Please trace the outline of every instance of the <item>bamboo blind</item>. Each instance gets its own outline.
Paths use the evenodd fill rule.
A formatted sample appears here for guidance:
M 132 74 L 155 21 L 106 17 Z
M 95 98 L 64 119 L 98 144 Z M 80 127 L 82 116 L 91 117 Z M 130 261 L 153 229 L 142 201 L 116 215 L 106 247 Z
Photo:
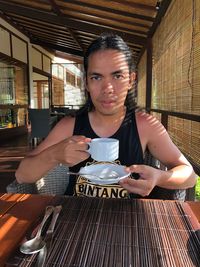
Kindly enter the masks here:
M 152 108 L 157 109 L 200 115 L 200 1 L 177 0 L 172 2 L 166 14 L 156 32 L 153 38 L 153 61 L 152 94 Z M 200 126 L 199 122 L 194 122 L 174 117 L 169 117 L 168 128 L 169 133 L 173 140 L 183 153 L 198 167 L 200 167 Z
M 200 1 L 194 1 L 194 14 L 193 11 L 193 1 L 183 0 L 177 0 L 172 2 L 166 15 L 157 30 L 153 38 L 153 71 L 152 94 L 154 96 L 152 99 L 152 108 L 156 108 L 161 109 L 186 113 L 200 115 L 200 35 Z
M 161 121 L 161 114 L 156 112 L 152 112 L 151 114 L 160 121 Z
M 175 140 L 177 145 L 184 154 L 195 163 L 198 168 L 200 165 L 200 148 L 199 150 L 200 142 L 199 136 L 200 134 L 200 123 L 187 120 L 170 116 L 169 115 L 168 130 L 168 131 L 173 140 Z

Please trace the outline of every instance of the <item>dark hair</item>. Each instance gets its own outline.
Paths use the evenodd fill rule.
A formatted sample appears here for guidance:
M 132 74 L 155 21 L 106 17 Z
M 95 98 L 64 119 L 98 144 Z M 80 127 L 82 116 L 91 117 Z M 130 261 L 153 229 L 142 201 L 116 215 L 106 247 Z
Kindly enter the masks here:
M 96 39 L 90 44 L 84 56 L 84 65 L 85 77 L 87 77 L 88 64 L 90 55 L 98 51 L 103 50 L 111 49 L 116 50 L 123 53 L 125 56 L 125 58 L 129 68 L 129 73 L 135 71 L 135 65 L 133 61 L 132 54 L 131 50 L 124 40 L 118 35 L 111 33 L 103 33 Z M 130 109 L 134 109 L 136 105 L 135 100 L 135 95 L 134 84 L 133 87 L 130 91 L 129 89 L 125 102 L 125 105 Z M 91 110 L 94 107 L 89 94 L 90 93 L 86 92 L 87 96 L 87 101 L 84 107 L 84 111 L 87 107 L 87 110 Z
M 129 47 L 121 37 L 115 34 L 111 33 L 105 33 L 101 35 L 90 44 L 84 56 L 84 66 L 85 74 L 87 74 L 88 67 L 88 63 L 89 57 L 91 54 L 101 50 L 113 49 L 122 52 L 125 56 L 126 60 L 128 64 L 130 73 L 135 70 L 135 65 L 133 61 L 132 54 L 132 53 Z

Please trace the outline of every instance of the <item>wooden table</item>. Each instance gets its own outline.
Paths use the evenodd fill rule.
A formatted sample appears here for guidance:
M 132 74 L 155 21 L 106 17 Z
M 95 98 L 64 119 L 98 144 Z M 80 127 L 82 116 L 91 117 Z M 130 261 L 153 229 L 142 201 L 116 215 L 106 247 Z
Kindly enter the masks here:
M 174 266 L 200 266 L 200 258 L 198 254 L 200 247 L 200 241 L 198 237 L 200 226 L 200 202 L 190 202 L 186 203 L 175 201 L 149 200 L 134 200 L 83 198 L 20 194 L 0 194 L 0 266 L 35 266 L 37 255 L 25 256 L 18 251 L 19 245 L 24 239 L 36 226 L 41 221 L 46 205 L 52 205 L 61 204 L 63 209 L 56 226 L 54 240 L 45 267 L 51 266 L 102 267 L 111 267 L 116 266 L 123 267 Z
M 18 194 L 1 194 L 0 197 L 0 266 L 3 266 L 6 261 L 9 257 L 12 252 L 17 248 L 19 244 L 23 239 L 26 232 L 33 227 L 34 223 L 36 223 L 40 217 L 43 213 L 46 206 L 54 202 L 54 197 L 50 196 Z
M 190 207 L 198 221 L 200 224 L 200 201 L 195 202 L 191 201 L 186 202 L 188 203 Z

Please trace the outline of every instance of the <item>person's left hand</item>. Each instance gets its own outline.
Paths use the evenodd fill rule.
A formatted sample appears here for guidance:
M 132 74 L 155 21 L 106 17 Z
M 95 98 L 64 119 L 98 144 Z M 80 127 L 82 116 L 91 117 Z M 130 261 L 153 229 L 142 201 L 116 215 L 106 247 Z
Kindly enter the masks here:
M 138 194 L 144 197 L 144 196 L 148 196 L 156 185 L 157 185 L 160 178 L 161 174 L 162 171 L 146 165 L 133 165 L 131 166 L 126 168 L 126 171 L 134 173 L 138 173 L 140 177 L 138 180 L 129 178 L 122 179 L 119 183 L 122 187 L 128 191 L 128 192 Z

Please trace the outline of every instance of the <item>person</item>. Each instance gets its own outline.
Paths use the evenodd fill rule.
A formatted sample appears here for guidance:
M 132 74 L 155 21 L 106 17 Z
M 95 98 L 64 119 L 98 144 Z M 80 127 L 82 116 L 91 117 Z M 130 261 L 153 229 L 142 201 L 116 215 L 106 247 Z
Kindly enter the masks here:
M 90 44 L 85 54 L 84 60 L 85 80 L 85 84 L 88 95 L 87 101 L 84 107 L 77 113 L 75 117 L 65 117 L 55 126 L 46 139 L 27 156 L 21 162 L 16 172 L 16 178 L 19 183 L 31 183 L 36 181 L 46 174 L 46 173 L 59 164 L 67 165 L 71 171 L 79 171 L 80 167 L 90 164 L 98 164 L 98 162 L 94 162 L 87 151 L 88 147 L 88 143 L 92 138 L 101 137 L 111 137 L 119 140 L 119 159 L 114 163 L 125 165 L 126 171 L 132 172 L 131 176 L 122 180 L 118 184 L 110 185 L 97 185 L 92 183 L 80 176 L 70 176 L 69 185 L 66 191 L 68 195 L 79 195 L 101 197 L 150 197 L 155 188 L 161 189 L 159 197 L 162 198 L 162 188 L 172 190 L 189 188 L 194 186 L 196 182 L 196 175 L 191 165 L 188 161 L 172 141 L 164 127 L 158 120 L 151 115 L 138 109 L 134 100 L 135 67 L 133 62 L 131 50 L 121 37 L 117 35 L 109 33 L 104 33 Z M 147 148 L 151 154 L 166 166 L 168 170 L 162 170 L 144 164 L 144 155 Z

